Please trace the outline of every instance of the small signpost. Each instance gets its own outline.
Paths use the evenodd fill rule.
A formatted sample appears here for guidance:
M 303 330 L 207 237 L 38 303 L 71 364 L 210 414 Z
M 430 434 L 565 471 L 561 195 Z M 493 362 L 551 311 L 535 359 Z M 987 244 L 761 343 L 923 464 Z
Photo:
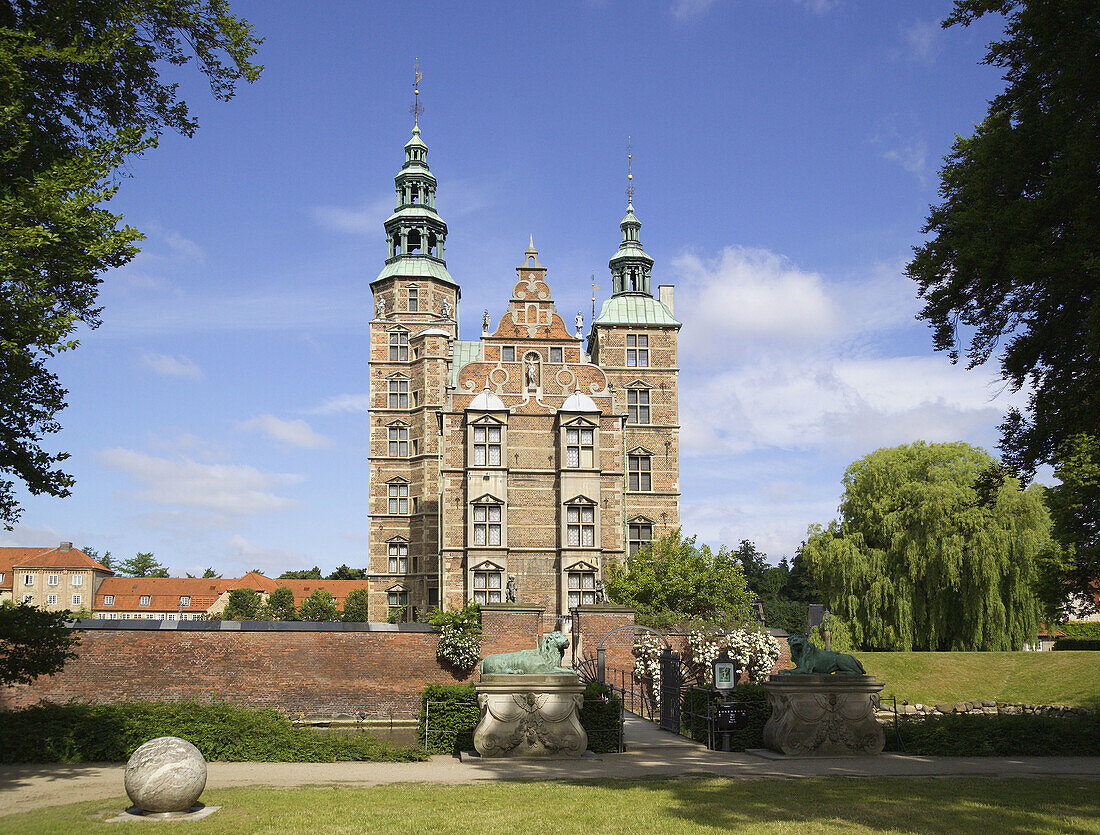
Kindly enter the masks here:
M 728 652 L 724 651 L 717 656 L 712 665 L 712 685 L 721 695 L 721 699 L 715 705 L 713 732 L 715 736 L 715 749 L 730 751 L 730 732 L 746 729 L 748 720 L 747 707 L 728 698 L 735 688 L 740 671 L 740 665 L 737 659 L 730 658 Z

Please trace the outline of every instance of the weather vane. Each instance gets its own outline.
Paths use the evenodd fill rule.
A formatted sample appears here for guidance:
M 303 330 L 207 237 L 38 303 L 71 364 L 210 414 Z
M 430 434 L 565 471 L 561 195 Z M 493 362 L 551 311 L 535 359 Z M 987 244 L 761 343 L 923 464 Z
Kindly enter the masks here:
M 628 165 L 628 185 L 626 190 L 626 194 L 628 197 L 628 204 L 632 204 L 632 200 L 634 192 L 632 169 L 632 152 L 631 139 L 628 135 L 627 155 Z
M 419 103 L 418 95 L 419 93 L 419 84 L 422 78 L 422 73 L 420 72 L 418 58 L 414 65 L 414 101 L 410 111 L 414 117 L 414 127 L 418 126 L 418 121 L 419 115 L 423 113 L 423 107 Z

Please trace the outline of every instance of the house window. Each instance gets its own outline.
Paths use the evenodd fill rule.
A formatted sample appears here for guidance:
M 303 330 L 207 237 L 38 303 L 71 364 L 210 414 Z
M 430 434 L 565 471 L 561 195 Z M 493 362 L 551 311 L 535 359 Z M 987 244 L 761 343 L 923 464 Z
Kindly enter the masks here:
M 594 464 L 594 430 L 590 428 L 567 428 L 566 433 L 566 454 L 567 467 L 574 468 L 592 468 Z
M 515 362 L 515 346 L 501 346 L 501 362 Z
M 131 613 L 122 613 L 121 618 L 124 619 L 131 619 L 132 617 Z
M 474 599 L 479 603 L 498 603 L 502 601 L 501 591 L 502 587 L 502 572 L 497 570 L 490 570 L 486 571 L 473 571 Z
M 191 604 L 191 596 L 181 596 L 179 599 L 179 607 L 189 607 Z
M 651 479 L 651 455 L 628 455 L 628 489 L 632 491 L 648 491 L 652 490 Z
M 408 312 L 418 312 L 419 308 L 419 296 L 417 287 L 408 287 Z
M 103 600 L 103 604 L 107 606 L 113 606 L 115 602 L 115 595 L 105 595 Z
M 501 426 L 474 426 L 473 431 L 474 450 L 473 462 L 475 466 L 499 466 L 501 462 Z
M 588 570 L 567 571 L 568 601 L 569 609 L 581 605 L 590 605 L 596 603 L 595 584 L 596 572 Z
M 3 583 L 4 579 L 5 579 L 6 573 L 4 572 L 0 572 L 0 583 Z
M 72 586 L 83 586 L 84 575 L 81 574 L 71 575 L 70 581 Z M 2 579 L 2 575 L 0 575 L 0 579 Z
M 47 605 L 56 605 L 58 598 L 56 594 L 47 594 Z
M 647 367 L 649 364 L 648 335 L 640 335 L 628 334 L 626 338 L 627 340 L 627 367 Z
M 627 409 L 628 413 L 627 422 L 631 424 L 650 424 L 649 393 L 648 389 L 627 389 Z
M 389 361 L 407 361 L 409 357 L 408 354 L 408 333 L 404 331 L 391 331 L 389 334 Z
M 30 586 L 34 585 L 35 575 L 31 574 L 25 574 L 23 579 L 24 583 L 24 586 Z
M 569 547 L 595 547 L 595 507 L 591 505 L 575 505 L 567 507 L 567 542 Z
M 118 619 L 117 613 L 113 612 L 109 613 L 108 612 L 107 618 L 113 620 Z
M 56 574 L 47 575 L 47 586 L 57 586 L 59 583 L 59 576 Z
M 24 594 L 22 599 L 23 603 L 33 603 L 34 599 L 33 594 Z
M 550 363 L 559 363 L 563 362 L 563 349 L 560 347 L 551 347 L 549 350 Z
M 71 599 L 72 605 L 77 605 L 77 606 L 81 605 L 82 601 L 82 594 L 73 594 Z
M 482 546 L 501 546 L 502 528 L 502 506 L 498 504 L 476 504 L 473 508 L 474 532 L 474 544 Z
M 389 401 L 389 408 L 394 409 L 404 409 L 408 408 L 409 402 L 409 380 L 400 378 L 395 378 L 388 381 Z
M 408 514 L 409 510 L 409 503 L 408 499 L 409 491 L 409 484 L 399 482 L 388 484 L 388 512 L 391 514 Z
M 151 601 L 149 595 L 141 595 L 139 598 L 139 606 L 149 606 Z
M 389 456 L 400 457 L 407 457 L 409 448 L 408 439 L 409 432 L 408 427 L 395 425 L 388 428 L 389 451 Z
M 629 556 L 633 556 L 646 544 L 652 540 L 653 536 L 653 529 L 651 523 L 638 521 L 640 522 L 631 522 L 628 526 L 628 552 Z
M 392 542 L 388 544 L 388 567 L 389 573 L 399 573 L 403 574 L 408 572 L 408 544 L 403 542 Z

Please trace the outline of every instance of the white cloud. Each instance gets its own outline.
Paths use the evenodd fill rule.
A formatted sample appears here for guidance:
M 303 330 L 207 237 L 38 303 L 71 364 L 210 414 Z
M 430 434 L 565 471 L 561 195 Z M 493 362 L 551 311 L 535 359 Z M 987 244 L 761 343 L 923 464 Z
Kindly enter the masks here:
M 157 373 L 162 375 L 188 378 L 193 379 L 202 379 L 202 371 L 196 363 L 184 355 L 173 356 L 152 352 L 145 352 L 141 358 L 142 362 Z
M 309 411 L 310 414 L 364 413 L 370 410 L 370 394 L 363 394 L 342 394 L 329 398 Z
M 888 148 L 881 153 L 882 158 L 896 162 L 906 171 L 916 176 L 924 186 L 928 186 L 930 179 L 930 172 L 928 162 L 928 144 L 923 138 L 916 138 Z
M 289 508 L 297 504 L 294 500 L 278 495 L 273 490 L 301 482 L 301 476 L 266 472 L 247 465 L 206 464 L 183 458 L 173 460 L 155 457 L 123 448 L 114 448 L 96 452 L 96 457 L 104 466 L 128 474 L 147 489 L 138 496 L 157 505 L 195 507 L 235 516 L 256 514 Z
M 696 19 L 705 15 L 719 0 L 675 0 L 672 5 L 672 14 L 678 20 L 683 21 Z M 817 14 L 823 14 L 829 11 L 837 5 L 840 0 L 792 0 L 796 5 L 800 5 Z
M 332 440 L 315 432 L 304 420 L 284 420 L 266 413 L 239 424 L 240 428 L 248 430 L 258 430 L 272 438 L 292 446 L 310 449 L 314 449 L 330 445 Z
M 916 21 L 907 26 L 902 26 L 901 33 L 911 57 L 916 60 L 925 63 L 932 63 L 940 47 L 940 36 L 942 29 L 937 21 Z
M 390 215 L 397 203 L 396 195 L 390 194 L 360 202 L 352 206 L 319 205 L 311 207 L 309 211 L 316 224 L 327 230 L 357 235 L 370 235 L 380 238 L 384 237 L 382 221 Z
M 308 568 L 314 564 L 308 557 L 296 552 L 266 547 L 250 541 L 237 534 L 230 537 L 226 542 L 226 556 L 229 561 L 237 565 L 241 574 L 257 568 L 267 576 L 276 576 L 287 570 L 296 570 Z

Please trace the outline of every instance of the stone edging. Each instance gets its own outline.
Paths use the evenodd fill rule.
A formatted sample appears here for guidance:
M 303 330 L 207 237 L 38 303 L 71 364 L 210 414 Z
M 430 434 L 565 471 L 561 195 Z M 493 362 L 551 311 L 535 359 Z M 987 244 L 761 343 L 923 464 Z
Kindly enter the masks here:
M 897 709 L 898 716 L 917 717 L 944 715 L 1034 715 L 1057 716 L 1091 715 L 1095 712 L 1088 708 L 1063 705 L 1049 705 L 1025 703 L 1000 703 L 989 700 L 981 700 L 955 703 L 939 703 L 932 705 L 899 701 Z M 887 709 L 879 708 L 878 717 L 891 717 L 895 714 L 892 708 Z

